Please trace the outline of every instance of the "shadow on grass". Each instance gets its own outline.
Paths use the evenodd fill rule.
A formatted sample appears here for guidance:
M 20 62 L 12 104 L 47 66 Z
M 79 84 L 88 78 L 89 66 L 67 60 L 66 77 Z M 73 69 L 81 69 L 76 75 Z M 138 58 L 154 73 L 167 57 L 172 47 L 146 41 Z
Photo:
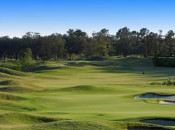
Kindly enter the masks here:
M 125 57 L 127 58 L 113 59 L 102 60 L 100 61 L 98 60 L 94 61 L 96 60 L 90 61 L 73 61 L 67 62 L 68 67 L 69 66 L 80 67 L 89 66 L 87 65 L 96 66 L 100 66 L 104 67 L 111 66 L 120 66 L 132 64 L 132 65 L 140 63 L 144 63 L 144 65 L 147 65 L 152 63 L 151 59 L 149 58 L 143 59 L 145 58 L 129 57 Z
M 164 67 L 155 67 L 152 62 L 152 58 L 151 57 L 147 58 L 129 57 L 125 57 L 127 58 L 122 58 L 110 59 L 99 61 L 72 61 L 66 62 L 66 66 L 69 67 L 80 67 L 93 66 L 97 68 L 94 68 L 100 72 L 107 73 L 131 73 L 140 74 L 140 76 L 143 76 L 148 77 L 146 76 L 153 77 L 160 77 L 171 76 L 175 75 L 175 71 L 174 68 Z M 40 64 L 31 68 L 31 72 L 40 72 L 45 71 L 58 69 L 62 69 L 64 67 L 62 66 L 48 66 L 41 64 Z
M 59 66 L 55 66 L 57 67 L 49 66 L 41 65 L 39 66 L 33 66 L 30 68 L 30 72 L 36 72 L 47 71 L 51 70 L 60 69 L 63 67 Z

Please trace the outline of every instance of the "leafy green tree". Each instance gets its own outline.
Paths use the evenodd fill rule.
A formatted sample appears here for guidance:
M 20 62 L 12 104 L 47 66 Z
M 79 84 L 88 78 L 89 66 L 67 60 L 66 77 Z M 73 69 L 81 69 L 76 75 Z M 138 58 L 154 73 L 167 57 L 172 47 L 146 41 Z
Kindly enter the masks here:
M 63 58 L 65 49 L 64 48 L 65 44 L 65 40 L 63 38 L 61 34 L 55 34 L 57 33 L 50 35 L 47 37 L 47 40 L 48 44 L 52 45 L 50 47 L 51 52 L 50 53 L 51 56 L 50 57 L 55 59 L 56 60 L 59 58 Z
M 148 35 L 149 31 L 147 28 L 142 28 L 140 31 L 139 36 L 140 40 L 139 38 L 140 42 L 140 43 L 142 47 L 141 46 L 142 50 L 141 50 L 143 55 L 145 56 L 143 57 L 147 57 L 148 56 L 147 52 L 147 48 L 146 37 Z
M 6 58 L 10 58 L 9 57 L 7 57 L 11 55 L 9 54 L 12 50 L 11 46 L 10 45 L 11 41 L 10 43 L 10 38 L 7 36 L 3 36 L 5 37 L 1 37 L 0 40 L 0 51 L 1 59 L 2 57 L 5 62 Z
M 140 54 L 140 45 L 138 40 L 139 38 L 139 33 L 137 31 L 134 31 L 130 32 L 130 43 L 129 54 Z
M 29 71 L 31 65 L 32 59 L 32 52 L 30 48 L 28 48 L 24 51 L 23 56 L 21 60 L 22 69 L 25 71 Z
M 11 52 L 13 58 L 17 61 L 19 58 L 19 53 L 22 49 L 22 43 L 20 38 L 16 37 L 14 37 L 13 39 L 12 37 L 11 44 L 12 42 L 11 47 L 13 48 Z
M 175 41 L 174 37 L 175 35 L 174 31 L 170 30 L 170 32 L 169 30 L 165 37 L 165 41 L 166 45 L 165 46 L 166 50 L 165 50 L 167 54 L 167 56 L 172 57 L 175 51 Z
M 158 52 L 157 56 L 163 56 L 164 54 L 164 41 L 162 33 L 162 30 L 159 30 L 159 32 L 157 42 L 158 47 L 157 48 Z M 155 56 L 156 56 L 156 55 L 155 54 Z
M 85 51 L 86 46 L 88 37 L 86 32 L 84 32 L 78 29 L 76 30 L 70 29 L 67 33 L 67 35 L 64 35 L 65 40 L 66 38 L 65 48 L 67 52 L 67 54 L 70 60 L 71 58 L 72 60 L 72 56 L 75 55 L 82 55 Z
M 91 37 L 88 36 L 87 33 L 79 29 L 75 30 L 71 29 L 67 32 L 68 33 L 63 35 L 56 33 L 46 36 L 42 36 L 38 33 L 34 32 L 28 32 L 21 38 L 16 37 L 12 38 L 7 37 L 9 36 L 0 37 L 0 59 L 6 61 L 4 60 L 14 59 L 18 61 L 20 59 L 26 57 L 23 50 L 31 49 L 32 54 L 30 54 L 33 60 L 56 60 L 60 58 L 66 58 L 73 59 L 73 57 L 80 57 L 103 56 L 121 55 L 125 56 L 135 54 L 143 55 L 144 57 L 151 56 L 164 56 L 171 57 L 175 55 L 175 34 L 173 30 L 168 31 L 168 32 L 164 37 L 160 29 L 159 33 L 149 32 L 148 28 L 142 28 L 139 32 L 135 31 L 130 31 L 130 28 L 125 27 L 118 30 L 115 36 L 110 35 L 108 29 L 103 29 L 97 33 L 93 33 Z
M 94 33 L 92 34 L 93 38 L 92 36 L 93 47 L 94 51 L 93 49 L 95 55 L 102 56 L 108 56 L 111 48 L 111 44 L 110 44 L 112 40 L 111 39 L 109 34 L 109 30 L 105 29 L 102 29 L 102 30 L 96 33 Z
M 130 52 L 130 51 L 131 45 L 130 47 L 131 43 L 130 45 L 131 42 L 130 35 L 131 37 L 129 28 L 125 27 L 121 29 L 117 32 L 116 36 L 117 40 L 117 46 L 119 53 L 123 55 L 125 58 Z
M 157 42 L 158 38 L 158 34 L 151 32 L 148 34 L 147 35 L 145 38 L 145 43 L 144 50 L 145 56 L 157 56 L 158 52 L 159 53 L 157 48 L 158 48 Z

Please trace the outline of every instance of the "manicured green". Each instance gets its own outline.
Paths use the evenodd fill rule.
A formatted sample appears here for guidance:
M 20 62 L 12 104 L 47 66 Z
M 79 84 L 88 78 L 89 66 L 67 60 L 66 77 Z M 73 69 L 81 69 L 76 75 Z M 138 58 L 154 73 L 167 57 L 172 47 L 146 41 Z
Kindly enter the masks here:
M 166 67 L 157 67 L 153 66 L 151 58 L 132 57 L 124 58 L 115 57 L 99 61 L 53 61 L 37 64 L 31 68 L 31 72 L 26 73 L 0 67 L 0 91 L 0 128 L 27 129 L 81 129 L 86 128 L 90 130 L 93 129 L 124 129 L 135 127 L 154 127 L 151 125 L 138 123 L 140 119 L 157 117 L 164 118 L 174 118 L 175 112 L 175 105 L 163 105 L 159 104 L 154 100 L 148 100 L 148 101 L 136 99 L 134 97 L 140 94 L 151 92 L 156 93 L 175 94 L 175 86 L 169 86 L 158 84 L 151 84 L 155 82 L 161 82 L 174 75 L 175 73 L 175 69 Z M 156 128 L 161 127 L 163 130 L 163 126 L 154 126 Z

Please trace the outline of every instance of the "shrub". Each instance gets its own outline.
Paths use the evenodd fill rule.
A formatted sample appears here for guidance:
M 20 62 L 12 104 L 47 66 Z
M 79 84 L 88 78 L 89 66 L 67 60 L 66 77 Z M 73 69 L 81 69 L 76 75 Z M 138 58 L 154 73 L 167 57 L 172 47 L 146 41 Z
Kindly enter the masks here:
M 151 82 L 150 85 L 162 85 L 162 83 L 158 82 Z
M 106 57 L 100 56 L 94 56 L 87 58 L 87 60 L 92 61 L 101 61 L 107 59 Z
M 153 63 L 155 66 L 164 67 L 175 67 L 175 57 L 154 57 L 153 59 Z
M 24 71 L 29 71 L 30 65 L 31 67 L 32 57 L 32 52 L 30 48 L 26 48 L 28 49 L 24 50 L 24 52 L 22 52 L 22 55 L 19 62 L 17 62 L 17 70 L 21 70 L 22 69 Z
M 175 85 L 175 80 L 171 79 L 169 79 L 164 81 L 163 81 L 162 85 L 168 85 L 166 86 Z

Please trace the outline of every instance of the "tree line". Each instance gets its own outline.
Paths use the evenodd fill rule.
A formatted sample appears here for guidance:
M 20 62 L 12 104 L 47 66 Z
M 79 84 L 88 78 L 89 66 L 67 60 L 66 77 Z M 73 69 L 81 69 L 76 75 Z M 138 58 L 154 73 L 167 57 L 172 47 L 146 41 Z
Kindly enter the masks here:
M 85 32 L 79 29 L 75 30 L 71 29 L 67 31 L 64 35 L 56 33 L 46 36 L 41 36 L 39 33 L 31 32 L 26 33 L 22 38 L 16 37 L 10 38 L 7 36 L 0 37 L 0 58 L 4 60 L 9 59 L 14 59 L 18 60 L 22 57 L 24 57 L 24 53 L 26 49 L 30 49 L 32 54 L 32 59 L 37 60 L 46 60 L 55 59 L 53 60 L 62 59 L 72 59 L 76 56 L 87 58 L 88 57 L 92 57 L 99 56 L 103 57 L 121 55 L 125 57 L 135 54 L 138 55 L 142 55 L 145 57 L 149 56 L 172 57 L 175 52 L 175 34 L 173 30 L 168 31 L 163 37 L 161 29 L 158 33 L 150 32 L 147 28 L 143 28 L 139 31 L 130 31 L 130 28 L 125 27 L 118 30 L 115 35 L 110 35 L 108 29 L 102 29 L 101 31 L 94 33 L 90 36 Z

